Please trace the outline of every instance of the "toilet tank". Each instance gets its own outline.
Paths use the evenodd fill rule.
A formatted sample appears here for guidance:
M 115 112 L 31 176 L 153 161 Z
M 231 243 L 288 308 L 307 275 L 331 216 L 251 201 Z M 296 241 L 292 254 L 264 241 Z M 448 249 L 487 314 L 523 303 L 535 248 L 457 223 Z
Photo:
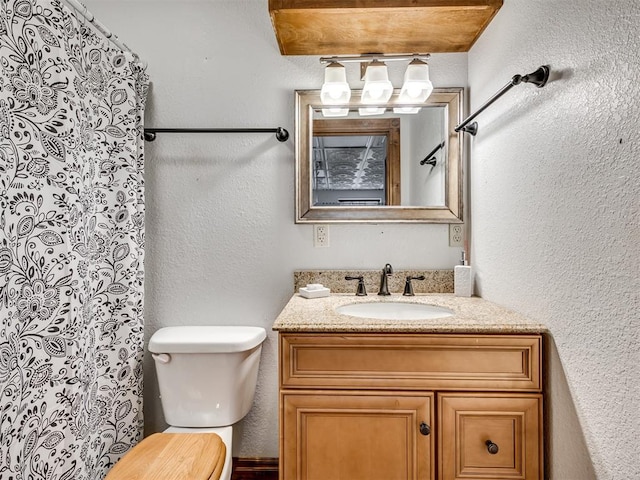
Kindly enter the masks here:
M 149 349 L 154 359 L 165 421 L 171 426 L 182 427 L 212 427 L 232 425 L 245 416 L 251 408 L 254 397 L 262 344 L 267 335 L 263 328 L 246 326 L 177 326 L 162 328 L 154 333 L 149 342 Z

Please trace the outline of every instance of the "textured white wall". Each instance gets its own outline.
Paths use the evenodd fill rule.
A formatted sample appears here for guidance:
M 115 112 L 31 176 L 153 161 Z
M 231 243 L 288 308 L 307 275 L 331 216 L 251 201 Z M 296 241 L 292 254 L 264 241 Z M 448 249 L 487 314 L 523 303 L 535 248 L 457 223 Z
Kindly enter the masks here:
M 472 262 L 475 266 L 480 295 L 547 324 L 551 329 L 549 394 L 549 461 L 551 478 L 559 480 L 610 479 L 640 479 L 640 462 L 637 433 L 640 429 L 639 349 L 640 167 L 638 141 L 638 119 L 640 115 L 639 60 L 640 4 L 635 0 L 556 0 L 508 0 L 468 55 L 471 109 L 478 107 L 517 73 L 529 73 L 542 64 L 550 64 L 554 80 L 542 90 L 530 85 L 518 85 L 477 118 L 481 129 L 471 144 L 471 168 Z
M 146 158 L 147 215 L 146 308 L 147 335 L 162 326 L 186 324 L 242 324 L 264 326 L 270 334 L 264 346 L 255 406 L 235 432 L 234 454 L 242 456 L 277 456 L 277 337 L 269 328 L 293 292 L 293 270 L 303 268 L 382 268 L 387 261 L 399 268 L 452 268 L 459 258 L 459 249 L 448 247 L 447 225 L 337 225 L 330 228 L 331 248 L 313 249 L 311 225 L 294 225 L 294 140 L 281 144 L 271 135 L 159 135 L 155 143 L 147 143 Z M 86 7 L 146 61 L 152 82 L 145 124 L 157 127 L 284 127 L 294 134 L 294 89 L 320 88 L 324 74 L 316 56 L 283 57 L 279 53 L 268 14 L 268 0 L 152 1 L 85 0 Z M 430 63 L 434 86 L 466 86 L 467 76 L 467 54 L 435 55 Z M 163 428 L 152 365 L 148 361 L 145 396 L 147 429 L 152 432 Z M 399 86 L 402 70 L 392 72 L 392 79 Z M 349 70 L 349 79 L 357 79 L 355 64 Z

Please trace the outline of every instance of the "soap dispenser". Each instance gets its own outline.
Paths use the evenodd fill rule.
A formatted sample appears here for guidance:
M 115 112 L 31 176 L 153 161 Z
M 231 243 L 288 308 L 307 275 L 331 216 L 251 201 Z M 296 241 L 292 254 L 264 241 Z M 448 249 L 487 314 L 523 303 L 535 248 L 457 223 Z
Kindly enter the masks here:
M 455 296 L 466 297 L 471 297 L 474 292 L 474 273 L 472 267 L 467 264 L 465 253 L 463 250 L 462 253 L 461 264 L 454 267 L 454 292 Z

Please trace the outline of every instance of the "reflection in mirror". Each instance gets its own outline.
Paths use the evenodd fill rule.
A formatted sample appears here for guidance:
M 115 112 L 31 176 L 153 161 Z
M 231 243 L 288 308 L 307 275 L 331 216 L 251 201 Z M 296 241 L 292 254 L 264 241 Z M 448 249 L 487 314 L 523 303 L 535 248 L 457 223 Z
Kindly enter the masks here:
M 400 125 L 397 119 L 334 119 L 328 120 L 318 119 L 314 116 L 313 127 L 312 176 L 312 202 L 314 206 L 360 205 L 365 206 L 400 205 L 400 151 L 399 147 Z
M 350 104 L 340 108 L 347 116 L 335 117 L 320 103 L 319 91 L 296 91 L 296 222 L 424 222 L 459 223 L 462 218 L 461 172 L 462 158 L 462 136 L 453 130 L 462 116 L 462 88 L 435 89 L 426 104 L 409 110 L 418 113 L 396 113 L 392 107 L 398 92 L 391 98 L 382 115 L 364 116 L 359 102 L 360 92 L 354 90 Z

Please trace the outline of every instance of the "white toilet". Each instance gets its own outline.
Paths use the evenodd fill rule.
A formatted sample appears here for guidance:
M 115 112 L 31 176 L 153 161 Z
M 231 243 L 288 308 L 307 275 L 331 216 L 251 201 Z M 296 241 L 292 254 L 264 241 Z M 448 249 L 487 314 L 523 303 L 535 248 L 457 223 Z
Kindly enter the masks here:
M 262 344 L 266 336 L 265 329 L 258 327 L 236 326 L 178 326 L 163 328 L 155 332 L 149 341 L 149 349 L 155 361 L 162 406 L 165 420 L 170 426 L 165 432 L 148 437 L 123 457 L 108 474 L 105 480 L 158 478 L 157 470 L 146 475 L 145 470 L 156 468 L 163 472 L 166 478 L 177 479 L 182 478 L 180 472 L 184 472 L 184 478 L 191 480 L 230 479 L 232 466 L 232 426 L 249 413 L 254 397 Z M 199 472 L 187 471 L 191 460 L 201 464 L 193 468 Z M 150 455 L 160 462 L 154 467 L 150 467 Z M 217 443 L 211 443 L 211 439 L 223 444 L 217 452 Z M 180 452 L 171 453 L 171 448 L 182 448 Z M 217 434 L 223 442 L 213 435 L 199 436 L 202 434 Z M 212 465 L 203 465 L 208 459 Z M 224 465 L 220 464 L 224 453 Z

